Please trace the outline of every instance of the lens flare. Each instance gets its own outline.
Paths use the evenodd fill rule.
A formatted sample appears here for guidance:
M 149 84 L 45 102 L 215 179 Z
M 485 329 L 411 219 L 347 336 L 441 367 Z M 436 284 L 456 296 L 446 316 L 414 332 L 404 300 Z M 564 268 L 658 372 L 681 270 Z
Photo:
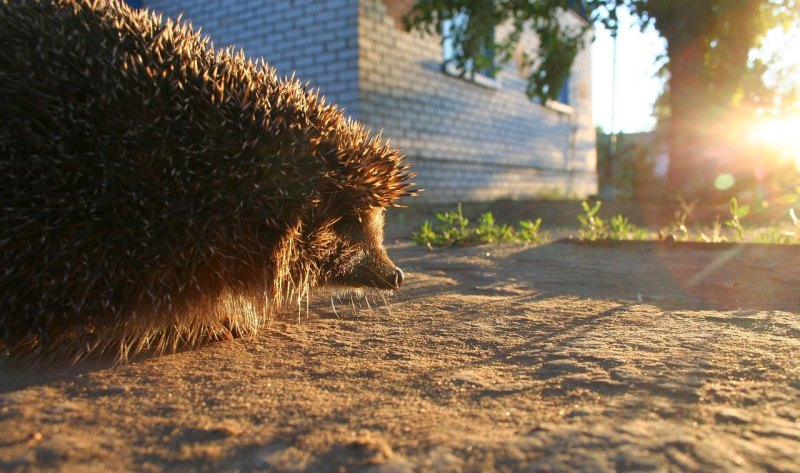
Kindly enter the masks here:
M 735 182 L 734 176 L 728 173 L 723 173 L 715 178 L 714 185 L 716 189 L 722 191 L 727 190 L 734 186 Z

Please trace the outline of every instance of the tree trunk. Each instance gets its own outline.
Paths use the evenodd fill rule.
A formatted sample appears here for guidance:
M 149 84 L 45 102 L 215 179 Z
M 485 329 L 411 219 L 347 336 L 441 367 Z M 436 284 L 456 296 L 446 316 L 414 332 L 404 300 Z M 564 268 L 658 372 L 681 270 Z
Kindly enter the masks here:
M 669 96 L 671 111 L 671 115 L 667 137 L 670 157 L 665 191 L 668 197 L 681 195 L 685 198 L 698 197 L 713 186 L 713 179 L 709 174 L 709 163 L 703 151 L 703 135 L 707 127 L 705 116 L 706 94 L 705 80 L 703 76 L 704 47 L 696 42 L 687 41 L 682 44 L 669 44 L 668 49 L 670 64 Z
M 721 171 L 720 153 L 726 146 L 715 133 L 726 112 L 730 110 L 733 98 L 741 83 L 741 77 L 747 66 L 748 51 L 754 43 L 758 28 L 759 9 L 764 0 L 726 0 L 725 9 L 720 8 L 721 1 L 695 0 L 677 2 L 658 2 L 662 9 L 654 12 L 666 20 L 662 25 L 661 33 L 667 39 L 670 76 L 669 85 L 669 99 L 671 116 L 667 135 L 670 159 L 665 190 L 666 197 L 682 196 L 688 199 L 698 198 L 706 201 L 718 197 L 713 181 Z M 709 46 L 713 38 L 717 49 L 713 49 Z M 712 25 L 716 25 L 712 35 L 709 30 Z

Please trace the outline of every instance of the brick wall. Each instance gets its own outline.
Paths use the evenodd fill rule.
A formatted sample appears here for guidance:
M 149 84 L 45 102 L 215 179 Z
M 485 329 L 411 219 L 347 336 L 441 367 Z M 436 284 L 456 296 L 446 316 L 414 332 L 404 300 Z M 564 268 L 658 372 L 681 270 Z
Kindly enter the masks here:
M 294 73 L 303 82 L 309 81 L 312 87 L 319 87 L 324 95 L 354 117 L 358 117 L 358 93 L 357 0 L 144 0 L 142 5 L 173 19 L 180 13 L 196 27 L 202 28 L 202 34 L 210 36 L 216 47 L 234 46 L 253 58 L 263 57 L 282 76 Z
M 578 57 L 570 83 L 572 108 L 557 111 L 529 100 L 524 93 L 525 79 L 516 66 L 511 63 L 498 73 L 498 88 L 487 87 L 443 73 L 441 69 L 442 54 L 440 38 L 402 31 L 397 21 L 399 11 L 398 4 L 409 4 L 407 0 L 360 0 L 358 31 L 359 50 L 360 118 L 370 128 L 384 130 L 384 135 L 406 152 L 412 162 L 418 186 L 426 189 L 419 200 L 441 202 L 533 197 L 545 190 L 583 196 L 597 191 L 594 124 L 591 117 L 590 56 L 587 50 Z M 580 21 L 568 13 L 564 21 Z M 527 37 L 528 43 L 536 41 L 535 37 Z

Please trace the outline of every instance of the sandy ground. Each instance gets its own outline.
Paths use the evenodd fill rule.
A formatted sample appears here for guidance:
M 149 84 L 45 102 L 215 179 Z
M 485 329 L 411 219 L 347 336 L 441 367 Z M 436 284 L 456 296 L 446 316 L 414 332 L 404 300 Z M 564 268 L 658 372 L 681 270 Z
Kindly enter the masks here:
M 396 295 L 340 302 L 321 295 L 305 314 L 287 316 L 257 338 L 211 344 L 198 350 L 116 366 L 98 362 L 31 370 L 3 360 L 0 367 L 0 471 L 436 471 L 800 471 L 800 247 L 669 245 L 645 243 L 594 245 L 555 243 L 536 247 L 490 246 L 432 251 L 404 244 L 390 246 L 390 254 L 407 273 L 407 285 Z

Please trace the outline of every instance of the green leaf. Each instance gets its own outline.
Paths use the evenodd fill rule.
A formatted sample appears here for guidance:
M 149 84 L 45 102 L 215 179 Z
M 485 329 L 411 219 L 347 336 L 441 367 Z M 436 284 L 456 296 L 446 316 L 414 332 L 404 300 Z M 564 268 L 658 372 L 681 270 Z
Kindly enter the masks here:
M 738 208 L 736 215 L 737 217 L 742 218 L 749 214 L 750 209 L 750 205 L 749 204 L 745 204 Z

